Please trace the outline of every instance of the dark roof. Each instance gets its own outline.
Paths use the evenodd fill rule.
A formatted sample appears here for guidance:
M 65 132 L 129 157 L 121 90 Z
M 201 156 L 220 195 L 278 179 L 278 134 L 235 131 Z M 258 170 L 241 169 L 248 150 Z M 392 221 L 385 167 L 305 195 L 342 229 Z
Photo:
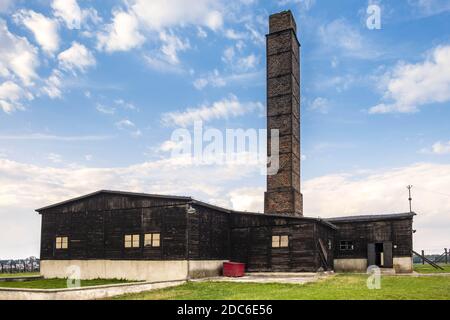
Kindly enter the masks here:
M 390 214 L 370 215 L 366 215 L 350 216 L 331 218 L 327 218 L 326 220 L 332 223 L 349 222 L 362 222 L 377 221 L 394 220 L 412 218 L 417 214 L 413 212 L 411 213 L 402 213 Z
M 130 196 L 145 197 L 151 198 L 168 199 L 181 200 L 190 201 L 194 200 L 190 197 L 180 196 L 162 195 L 142 193 L 129 192 L 119 191 L 105 190 L 101 190 L 95 192 L 78 197 L 67 200 L 34 210 L 38 212 L 48 209 L 56 207 L 73 202 L 91 197 L 96 195 L 103 194 L 110 194 Z
M 275 214 L 259 213 L 243 211 L 234 211 L 234 210 L 230 212 L 237 214 L 254 215 L 264 216 L 276 218 L 290 219 L 302 221 L 308 220 L 309 221 L 316 221 L 334 229 L 338 229 L 338 227 L 333 224 L 326 219 L 316 218 L 312 217 L 298 216 L 285 215 L 279 214 Z
M 326 219 L 315 218 L 307 217 L 300 217 L 290 216 L 278 214 L 269 214 L 250 212 L 245 212 L 232 210 L 220 207 L 204 202 L 196 200 L 191 197 L 182 196 L 160 195 L 154 194 L 140 193 L 119 191 L 105 190 L 102 190 L 74 198 L 51 205 L 34 210 L 38 212 L 63 205 L 73 202 L 85 199 L 96 195 L 103 194 L 109 194 L 131 196 L 154 198 L 165 199 L 183 200 L 187 203 L 190 203 L 227 213 L 243 214 L 252 215 L 262 215 L 277 218 L 304 220 L 313 220 L 326 225 L 334 229 L 338 228 L 335 226 Z

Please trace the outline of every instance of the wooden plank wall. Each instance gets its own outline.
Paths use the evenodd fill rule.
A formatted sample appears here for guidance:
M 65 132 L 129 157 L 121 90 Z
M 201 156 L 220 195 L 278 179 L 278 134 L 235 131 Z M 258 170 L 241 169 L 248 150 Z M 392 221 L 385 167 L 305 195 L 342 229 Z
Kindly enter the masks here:
M 314 220 L 304 219 L 279 218 L 261 215 L 262 216 L 247 214 L 233 214 L 231 217 L 232 224 L 231 237 L 231 260 L 246 263 L 248 271 L 299 272 L 315 272 L 322 266 L 318 256 L 317 245 L 319 236 L 334 239 L 334 231 L 333 229 Z M 289 248 L 272 248 L 271 241 L 273 235 L 289 235 Z
M 42 213 L 41 250 L 41 259 L 130 259 L 135 260 L 144 259 L 151 260 L 172 259 L 177 260 L 186 258 L 186 205 L 174 205 L 171 201 L 165 203 L 169 207 L 164 207 L 161 198 L 154 201 L 137 198 L 124 200 L 116 196 L 111 196 L 111 201 L 105 201 L 105 196 L 101 195 L 97 200 L 87 199 L 86 203 L 79 203 L 52 209 Z M 161 248 L 144 247 L 144 233 L 161 233 Z M 140 234 L 140 248 L 124 248 L 124 234 Z M 69 236 L 69 250 L 55 250 L 55 240 L 56 236 Z M 139 205 L 156 206 L 151 208 L 139 208 Z M 130 205 L 131 209 L 122 208 Z
M 393 257 L 408 257 L 412 256 L 412 219 L 403 219 L 399 220 L 391 220 L 371 222 L 332 222 L 340 228 L 336 234 L 335 243 L 336 243 L 334 252 L 335 258 L 367 258 L 367 245 L 370 243 L 392 241 L 394 246 L 393 253 Z M 340 251 L 339 244 L 341 240 L 346 241 L 353 241 L 354 247 L 354 251 Z

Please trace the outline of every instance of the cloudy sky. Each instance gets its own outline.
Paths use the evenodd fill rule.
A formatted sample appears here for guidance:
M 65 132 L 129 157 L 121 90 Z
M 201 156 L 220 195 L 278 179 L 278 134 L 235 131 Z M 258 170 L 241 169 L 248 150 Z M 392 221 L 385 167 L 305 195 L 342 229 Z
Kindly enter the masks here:
M 169 157 L 174 143 L 169 142 L 173 130 L 181 127 L 191 130 L 194 121 L 203 120 L 205 126 L 222 130 L 228 128 L 265 129 L 265 39 L 269 14 L 291 8 L 297 20 L 299 38 L 302 45 L 302 188 L 307 216 L 319 217 L 408 211 L 407 184 L 414 185 L 414 209 L 418 214 L 415 223 L 415 249 L 439 252 L 450 245 L 450 0 L 363 1 L 305 0 L 195 0 L 117 0 L 105 1 L 83 0 L 0 0 L 0 259 L 39 255 L 40 218 L 33 209 L 100 189 L 107 189 L 193 196 L 198 199 L 234 209 L 262 211 L 265 179 L 257 166 L 247 164 L 195 165 Z M 367 28 L 367 7 L 374 4 L 381 8 L 381 30 Z

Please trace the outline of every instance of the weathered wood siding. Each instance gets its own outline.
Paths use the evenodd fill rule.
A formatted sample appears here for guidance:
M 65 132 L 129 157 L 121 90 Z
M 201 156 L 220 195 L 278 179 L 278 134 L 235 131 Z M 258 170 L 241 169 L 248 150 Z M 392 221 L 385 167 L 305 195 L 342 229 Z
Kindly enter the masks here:
M 139 197 L 133 197 L 110 195 L 97 195 L 90 198 L 53 208 L 42 212 L 41 259 L 125 259 L 138 260 L 185 259 L 187 254 L 186 247 L 186 206 L 180 201 L 174 201 L 170 199 L 146 199 Z M 145 233 L 161 233 L 161 246 L 157 248 L 144 247 L 144 237 Z M 124 234 L 140 234 L 140 248 L 124 248 Z M 65 250 L 57 250 L 55 240 L 56 236 L 67 236 L 69 240 L 69 248 Z
M 189 258 L 196 260 L 228 260 L 230 255 L 230 228 L 229 213 L 198 205 L 194 205 L 195 213 L 189 215 Z
M 241 213 L 231 214 L 231 260 L 246 263 L 248 271 L 296 272 L 314 272 L 323 267 L 318 255 L 317 247 L 319 237 L 325 235 L 333 241 L 334 235 L 334 229 L 315 220 L 307 219 L 276 217 Z M 289 236 L 289 247 L 285 248 L 272 248 L 272 236 L 285 235 Z
M 380 221 L 362 222 L 333 222 L 338 228 L 335 240 L 335 248 L 334 252 L 335 258 L 368 258 L 367 247 L 369 243 L 392 242 L 394 246 L 393 251 L 393 257 L 412 257 L 411 249 L 413 244 L 412 233 L 413 235 L 412 224 L 413 220 L 410 218 L 406 219 Z M 354 245 L 354 250 L 342 251 L 339 248 L 340 241 L 352 241 Z

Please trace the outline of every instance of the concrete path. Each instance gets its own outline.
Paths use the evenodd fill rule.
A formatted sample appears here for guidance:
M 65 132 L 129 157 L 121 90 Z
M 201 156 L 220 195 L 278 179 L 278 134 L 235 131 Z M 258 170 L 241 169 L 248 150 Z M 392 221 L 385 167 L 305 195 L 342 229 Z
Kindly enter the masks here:
M 221 282 L 250 283 L 272 283 L 295 284 L 304 284 L 313 282 L 330 276 L 334 273 L 248 273 L 243 277 L 236 278 L 220 277 L 215 277 L 203 279 L 191 280 L 192 281 L 197 281 L 202 282 L 206 281 Z

